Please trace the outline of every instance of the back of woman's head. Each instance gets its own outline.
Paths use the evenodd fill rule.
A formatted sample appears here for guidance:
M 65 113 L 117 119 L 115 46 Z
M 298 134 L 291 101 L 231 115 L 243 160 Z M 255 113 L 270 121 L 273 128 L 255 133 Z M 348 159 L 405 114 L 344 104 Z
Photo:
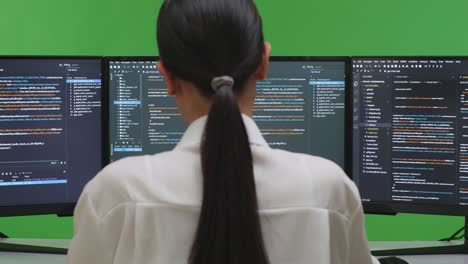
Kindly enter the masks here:
M 268 260 L 264 245 L 258 211 L 258 205 L 253 171 L 252 156 L 247 133 L 236 98 L 243 93 L 247 82 L 262 64 L 264 52 L 262 22 L 255 5 L 251 0 L 165 0 L 159 13 L 157 34 L 161 61 L 169 72 L 177 78 L 194 84 L 203 96 L 213 99 L 201 143 L 201 160 L 203 175 L 203 198 L 199 221 L 189 260 L 189 264 L 267 264 Z
M 166 67 L 173 74 L 181 79 L 193 82 L 206 97 L 214 93 L 211 87 L 211 82 L 214 77 L 229 75 L 235 79 L 234 91 L 239 93 L 247 80 L 258 67 L 262 61 L 264 43 L 261 18 L 252 0 L 166 0 L 161 8 L 158 21 L 158 29 L 157 33 L 160 56 Z

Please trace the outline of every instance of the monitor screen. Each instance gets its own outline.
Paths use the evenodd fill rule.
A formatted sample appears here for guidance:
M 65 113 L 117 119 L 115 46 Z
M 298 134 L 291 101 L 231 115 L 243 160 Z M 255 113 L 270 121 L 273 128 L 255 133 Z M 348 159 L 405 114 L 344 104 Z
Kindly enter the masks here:
M 353 149 L 352 176 L 360 190 L 364 202 L 387 202 L 421 204 L 468 206 L 468 60 L 457 58 L 384 58 L 356 58 L 352 59 L 353 75 Z
M 257 83 L 257 95 L 253 110 L 253 117 L 268 143 L 274 148 L 316 155 L 330 159 L 344 167 L 344 125 L 345 81 L 346 59 L 328 60 L 273 58 L 271 62 L 267 80 Z M 174 97 L 168 97 L 165 82 L 156 67 L 156 58 L 151 59 L 113 58 L 108 63 L 110 90 L 110 160 L 114 161 L 131 155 L 154 154 L 173 149 L 184 133 L 186 126 L 178 111 Z
M 40 205 L 70 203 L 76 202 L 85 184 L 102 168 L 101 139 L 101 60 L 88 58 L 5 58 L 0 58 L 0 206 Z

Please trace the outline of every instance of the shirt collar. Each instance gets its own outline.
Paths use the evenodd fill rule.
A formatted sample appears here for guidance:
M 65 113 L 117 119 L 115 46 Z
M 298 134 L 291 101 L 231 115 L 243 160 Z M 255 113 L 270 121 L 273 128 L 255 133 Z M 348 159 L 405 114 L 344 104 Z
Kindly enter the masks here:
M 200 145 L 206 123 L 207 121 L 207 116 L 203 116 L 198 119 L 192 122 L 187 129 L 184 134 L 179 143 L 177 144 L 176 149 L 187 146 L 196 145 Z M 263 137 L 258 127 L 254 121 L 248 115 L 242 114 L 243 121 L 246 128 L 248 137 L 249 137 L 249 141 L 251 145 L 264 146 L 268 147 L 269 145 Z

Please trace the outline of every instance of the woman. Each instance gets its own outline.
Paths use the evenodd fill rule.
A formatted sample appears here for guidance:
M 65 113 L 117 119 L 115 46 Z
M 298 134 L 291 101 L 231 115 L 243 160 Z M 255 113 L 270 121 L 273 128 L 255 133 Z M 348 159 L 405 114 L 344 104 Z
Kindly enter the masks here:
M 370 255 L 363 226 L 363 214 L 359 195 L 355 186 L 337 165 L 322 158 L 270 149 L 251 117 L 257 81 L 266 78 L 271 46 L 264 42 L 261 19 L 252 0 L 166 0 L 160 11 L 157 34 L 161 60 L 157 66 L 167 82 L 168 95 L 174 95 L 184 120 L 190 125 L 177 147 L 172 151 L 152 156 L 129 158 L 111 164 L 86 186 L 75 211 L 75 236 L 69 251 L 68 263 L 209 264 L 304 264 L 308 263 L 355 264 L 377 263 Z

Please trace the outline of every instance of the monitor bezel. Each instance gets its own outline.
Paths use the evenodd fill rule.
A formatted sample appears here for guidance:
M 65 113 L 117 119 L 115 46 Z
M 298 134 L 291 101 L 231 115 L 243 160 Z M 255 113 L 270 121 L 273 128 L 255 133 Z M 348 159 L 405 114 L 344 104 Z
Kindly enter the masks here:
M 351 65 L 350 57 L 344 56 L 270 56 L 270 61 L 284 61 L 325 62 L 343 62 L 345 65 L 345 72 L 344 70 L 345 78 L 345 107 L 344 112 L 348 111 L 348 106 L 347 102 L 348 94 L 351 89 Z M 111 57 L 104 57 L 104 76 L 103 80 L 105 85 L 109 90 L 109 65 L 110 61 L 158 61 L 160 56 L 113 56 Z M 345 112 L 344 125 L 345 129 L 344 148 L 344 167 L 343 169 L 349 176 L 351 171 L 351 164 L 346 154 L 350 151 L 348 149 L 350 146 L 349 137 L 346 135 L 350 132 L 349 125 L 352 124 L 352 117 L 351 120 Z M 104 157 L 105 163 L 103 164 L 108 165 L 110 162 L 110 152 L 111 144 L 108 132 L 106 140 L 106 146 L 103 152 L 108 157 Z M 106 129 L 109 130 L 109 117 L 107 117 Z M 103 111 L 109 111 L 108 107 Z
M 0 217 L 22 216 L 55 214 L 59 216 L 72 216 L 76 203 L 77 202 L 66 202 L 62 203 L 38 204 L 0 205 Z M 103 105 L 105 102 L 106 93 L 104 85 L 104 61 L 102 56 L 93 56 L 57 55 L 59 56 L 49 55 L 1 55 L 0 60 L 5 59 L 32 60 L 56 60 L 54 59 L 63 60 L 96 60 L 100 63 L 101 69 L 101 82 L 102 86 L 101 93 L 101 109 L 103 109 Z M 104 111 L 101 111 L 101 123 L 105 123 L 105 118 Z M 105 156 L 101 154 L 101 161 L 102 165 L 101 168 L 104 166 Z M 106 136 L 103 129 L 101 132 L 101 139 Z M 105 145 L 101 144 L 101 148 Z
M 468 206 L 456 205 L 445 205 L 425 203 L 413 203 L 390 201 L 363 201 L 363 205 L 365 213 L 373 214 L 394 215 L 401 213 L 423 214 L 438 215 L 463 216 L 468 216 Z M 352 67 L 355 60 L 427 60 L 468 60 L 468 56 L 350 56 L 350 88 L 347 94 L 347 103 L 348 107 L 347 116 L 348 123 L 347 142 L 352 143 L 353 137 L 352 123 L 353 113 L 353 88 L 352 86 L 354 73 Z M 349 167 L 347 167 L 350 177 L 353 178 L 353 147 L 351 143 L 347 150 L 347 159 Z

